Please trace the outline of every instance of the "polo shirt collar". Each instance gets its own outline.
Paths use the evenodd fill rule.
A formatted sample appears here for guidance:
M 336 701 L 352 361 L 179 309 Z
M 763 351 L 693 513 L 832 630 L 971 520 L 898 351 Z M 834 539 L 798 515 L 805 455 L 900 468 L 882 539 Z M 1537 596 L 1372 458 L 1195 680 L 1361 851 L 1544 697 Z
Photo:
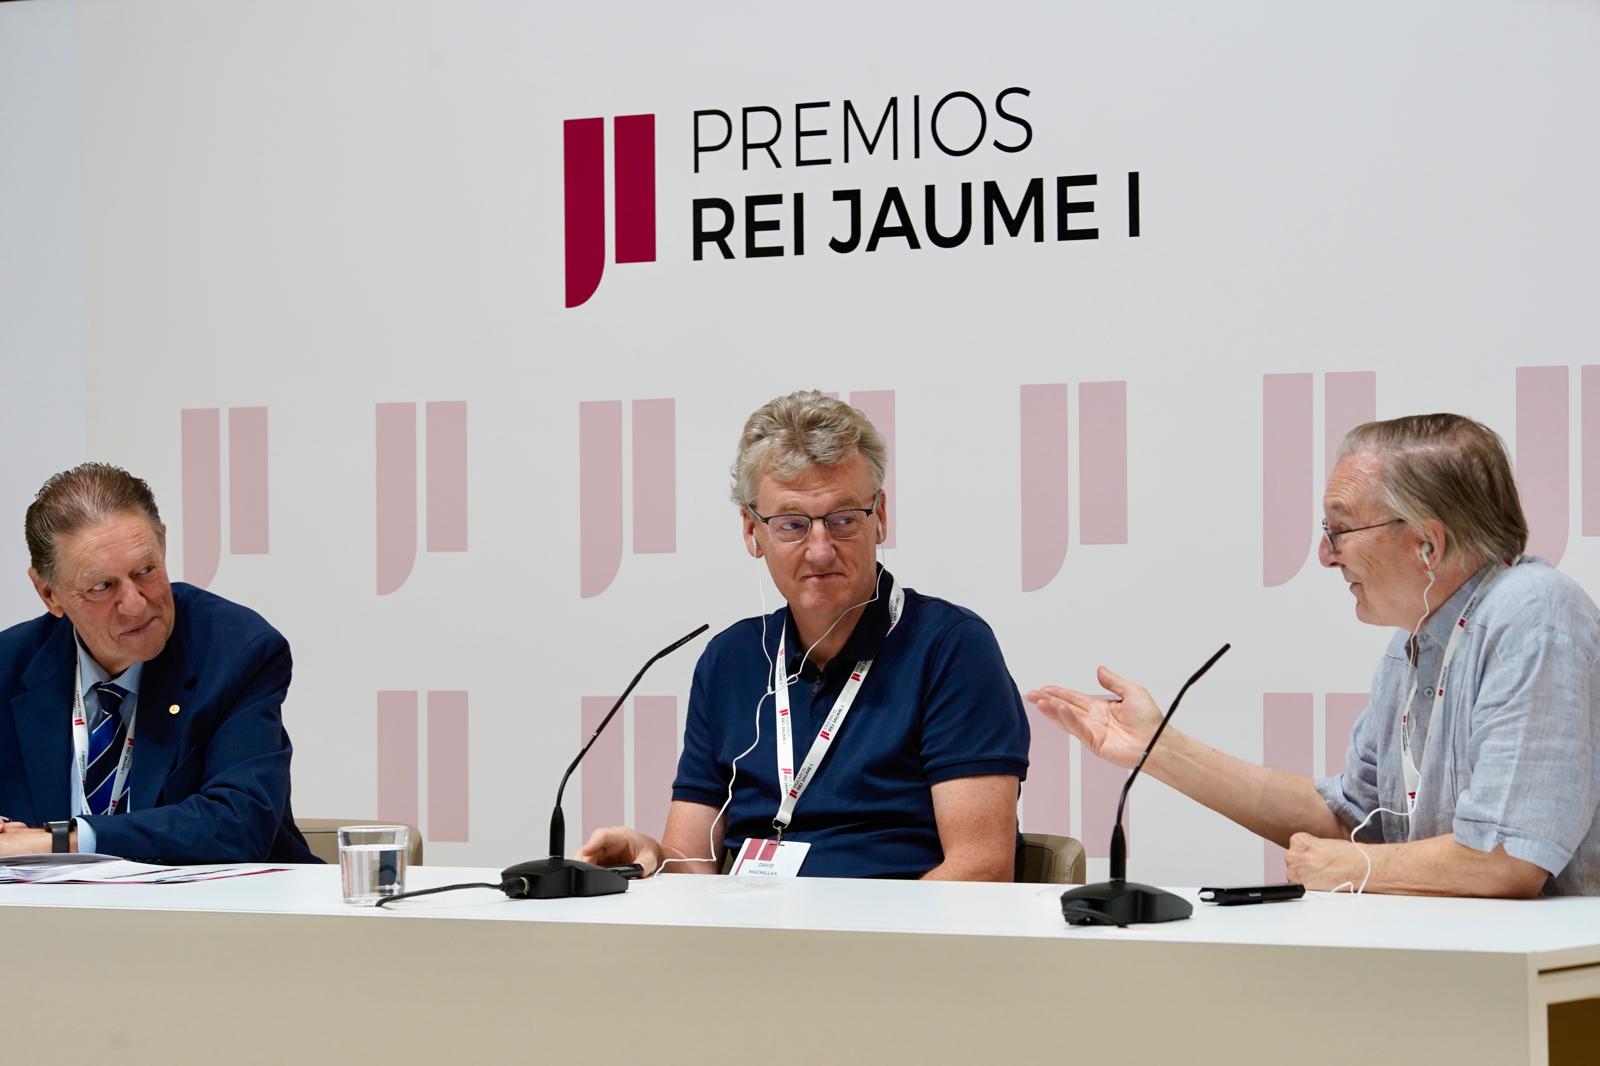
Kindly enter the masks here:
M 889 597 L 895 578 L 879 563 L 876 567 L 876 596 L 867 606 L 840 652 L 830 660 L 829 669 L 837 662 L 852 664 L 864 659 L 875 659 L 889 630 Z M 787 647 L 787 669 L 791 676 L 806 667 L 805 654 L 808 649 L 802 645 L 791 612 L 786 609 L 784 622 Z

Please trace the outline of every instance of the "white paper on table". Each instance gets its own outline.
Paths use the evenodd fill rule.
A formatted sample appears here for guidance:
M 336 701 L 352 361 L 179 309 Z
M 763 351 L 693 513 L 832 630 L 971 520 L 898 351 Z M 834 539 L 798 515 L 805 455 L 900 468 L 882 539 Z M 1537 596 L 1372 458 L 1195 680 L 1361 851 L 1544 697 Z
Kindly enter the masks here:
M 23 855 L 9 856 L 0 860 L 0 883 L 19 882 L 33 882 L 52 878 L 60 874 L 74 870 L 85 871 L 104 863 L 121 861 L 112 856 L 89 853 L 38 853 Z
M 21 882 L 40 884 L 158 884 L 203 881 L 280 871 L 284 868 L 261 864 L 225 864 L 178 866 L 140 863 L 101 855 L 75 855 L 38 855 L 11 857 L 0 863 L 0 883 Z
M 91 883 L 114 883 L 173 884 L 215 880 L 286 871 L 285 867 L 257 864 L 220 864 L 158 868 L 156 872 L 145 874 L 138 877 L 122 877 L 112 881 L 97 881 Z

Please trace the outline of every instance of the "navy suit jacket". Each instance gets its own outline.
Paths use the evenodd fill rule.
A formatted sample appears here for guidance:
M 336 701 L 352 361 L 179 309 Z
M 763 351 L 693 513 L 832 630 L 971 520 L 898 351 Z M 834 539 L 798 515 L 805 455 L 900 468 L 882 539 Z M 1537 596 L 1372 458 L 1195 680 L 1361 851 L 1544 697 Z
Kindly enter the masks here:
M 95 831 L 97 851 L 129 859 L 174 864 L 253 861 L 316 862 L 293 820 L 290 805 L 291 744 L 281 722 L 281 706 L 292 676 L 287 640 L 255 612 L 190 585 L 174 583 L 174 631 L 160 654 L 145 664 L 140 682 L 127 813 L 85 817 Z M 71 718 L 77 659 L 71 621 L 48 614 L 0 632 L 0 814 L 35 825 L 73 817 Z

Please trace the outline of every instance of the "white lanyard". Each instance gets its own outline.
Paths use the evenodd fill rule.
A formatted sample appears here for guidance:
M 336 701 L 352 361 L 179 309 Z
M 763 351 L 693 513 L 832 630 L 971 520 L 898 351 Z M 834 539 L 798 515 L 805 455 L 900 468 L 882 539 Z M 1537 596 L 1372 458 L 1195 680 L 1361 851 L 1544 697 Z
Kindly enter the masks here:
M 1437 732 L 1436 726 L 1444 703 L 1446 676 L 1469 618 L 1474 612 L 1479 600 L 1491 584 L 1508 567 L 1503 563 L 1496 563 L 1493 569 L 1480 582 L 1465 606 L 1452 630 L 1446 646 L 1434 692 L 1429 722 L 1429 736 L 1424 749 L 1424 762 L 1426 755 L 1426 745 Z M 1413 755 L 1410 733 L 1410 711 L 1417 693 L 1418 677 L 1414 667 L 1408 694 L 1402 707 L 1401 726 L 1402 754 L 1402 767 L 1409 812 L 1414 812 L 1420 787 L 1420 769 Z
M 794 770 L 792 724 L 788 687 L 786 630 L 780 638 L 775 666 L 774 686 L 777 726 L 777 760 L 782 801 L 773 822 L 779 840 L 792 819 L 793 812 L 843 723 L 872 665 L 873 659 L 859 660 L 813 742 L 797 774 Z M 889 627 L 885 636 L 894 629 L 901 617 L 905 595 L 896 581 L 892 585 L 889 600 Z
M 89 734 L 83 690 L 80 664 L 75 687 L 72 720 L 75 755 L 84 810 L 79 813 L 94 813 L 87 810 L 89 799 L 87 775 L 88 769 Z M 134 728 L 137 705 L 133 716 L 129 717 L 124 747 L 113 782 L 108 814 L 116 814 L 131 766 L 134 741 Z

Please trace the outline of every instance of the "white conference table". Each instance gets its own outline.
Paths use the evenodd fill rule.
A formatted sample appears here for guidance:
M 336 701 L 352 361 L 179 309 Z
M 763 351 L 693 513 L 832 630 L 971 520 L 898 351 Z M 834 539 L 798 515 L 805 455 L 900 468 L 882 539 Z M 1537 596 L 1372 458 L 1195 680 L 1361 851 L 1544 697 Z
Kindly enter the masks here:
M 231 880 L 164 886 L 0 885 L 4 1061 L 36 1063 L 370 1063 L 563 1062 L 588 1052 L 605 1061 L 732 1063 L 765 1054 L 850 1063 L 963 1062 L 1341 1063 L 1376 1055 L 1397 1063 L 1545 1064 L 1547 1004 L 1600 997 L 1600 898 L 1516 902 L 1340 896 L 1228 909 L 1198 903 L 1192 920 L 1126 929 L 1066 927 L 1059 913 L 1060 886 L 664 877 L 607 898 L 515 902 L 485 888 L 421 898 L 376 912 L 340 903 L 337 867 L 307 867 Z M 411 870 L 408 888 L 499 879 L 495 870 L 420 867 Z

